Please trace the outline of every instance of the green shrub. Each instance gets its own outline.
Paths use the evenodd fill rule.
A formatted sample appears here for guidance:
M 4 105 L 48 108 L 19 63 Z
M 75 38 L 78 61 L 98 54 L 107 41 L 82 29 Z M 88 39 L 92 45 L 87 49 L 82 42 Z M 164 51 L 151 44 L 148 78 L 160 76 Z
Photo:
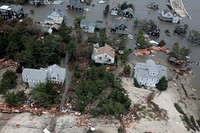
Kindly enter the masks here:
M 199 131 L 199 127 L 197 125 L 195 121 L 194 116 L 190 116 L 190 120 L 194 128 Z
M 178 103 L 174 103 L 174 106 L 178 112 L 184 115 L 185 114 L 181 107 L 180 107 Z
M 134 78 L 134 86 L 140 88 L 141 88 L 141 86 L 138 82 L 136 78 Z

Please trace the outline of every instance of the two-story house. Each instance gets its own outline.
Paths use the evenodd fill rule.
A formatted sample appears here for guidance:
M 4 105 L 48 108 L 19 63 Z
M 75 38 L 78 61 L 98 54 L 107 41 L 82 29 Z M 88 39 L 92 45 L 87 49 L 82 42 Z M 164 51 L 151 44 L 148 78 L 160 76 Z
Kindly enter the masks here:
M 180 23 L 181 19 L 181 17 L 177 16 L 179 15 L 171 11 L 167 10 L 162 10 L 164 11 L 159 12 L 158 18 L 163 21 L 176 23 Z
M 124 9 L 123 12 L 123 16 L 128 18 L 132 18 L 134 14 L 134 9 L 130 8 L 126 8 L 128 9 Z
M 22 78 L 23 82 L 28 83 L 28 84 L 29 87 L 33 88 L 39 84 L 42 83 L 50 82 L 50 83 L 62 86 L 64 84 L 66 76 L 66 73 L 65 68 L 62 68 L 55 64 L 51 66 L 50 66 L 47 68 L 36 69 L 24 68 L 22 74 Z
M 53 65 L 48 67 L 47 72 L 48 76 L 47 74 L 48 80 L 48 81 L 54 84 L 64 84 L 65 79 L 66 75 L 66 71 L 65 68 L 62 68 L 55 64 Z
M 100 30 L 105 28 L 104 24 L 100 22 L 97 22 L 85 19 L 81 19 L 80 26 L 84 32 L 89 33 L 94 33 L 96 29 L 97 30 Z
M 42 83 L 46 83 L 48 81 L 47 78 L 47 71 L 43 70 L 34 69 L 24 68 L 22 74 L 22 78 L 23 82 L 28 83 L 28 86 L 32 88 L 33 88 L 39 84 Z
M 105 44 L 105 46 L 101 47 L 97 48 L 99 47 L 96 47 L 93 49 L 92 58 L 95 62 L 95 63 L 104 64 L 113 64 L 115 60 L 115 50 L 111 47 L 109 45 Z
M 167 79 L 167 69 L 166 67 L 161 65 L 157 65 L 153 60 L 150 59 L 145 62 L 147 63 L 143 63 L 137 62 L 134 68 L 134 78 L 136 78 L 137 82 L 141 85 L 147 86 L 150 87 L 155 87 L 156 85 L 163 76 L 165 76 Z
M 24 17 L 24 11 L 22 6 L 18 5 L 12 5 L 10 6 L 6 5 L 2 5 L 0 8 L 0 15 L 4 20 L 16 18 L 19 19 L 23 17 Z
M 84 32 L 89 33 L 94 33 L 95 29 L 95 22 L 94 21 L 90 21 L 85 19 L 82 19 L 80 23 L 80 26 Z
M 86 5 L 82 0 L 69 0 L 69 2 L 66 6 L 67 9 L 78 10 L 79 11 L 83 11 Z
M 128 33 L 128 26 L 126 22 L 122 20 L 117 20 L 115 24 L 111 27 L 111 33 L 116 33 L 120 35 L 127 35 Z
M 57 9 L 52 9 L 54 10 L 51 10 L 47 16 L 44 21 L 44 24 L 50 24 L 48 25 L 58 24 L 62 24 L 62 23 L 66 18 L 64 12 L 63 12 L 59 9 L 55 10 Z

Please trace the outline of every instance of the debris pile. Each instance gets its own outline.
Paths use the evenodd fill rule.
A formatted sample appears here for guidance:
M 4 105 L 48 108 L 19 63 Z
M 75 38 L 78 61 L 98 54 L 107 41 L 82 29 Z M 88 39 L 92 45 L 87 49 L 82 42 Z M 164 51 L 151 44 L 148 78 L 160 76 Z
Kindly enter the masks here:
M 155 53 L 155 51 L 161 51 L 167 54 L 171 53 L 170 52 L 170 49 L 163 46 L 162 47 L 156 46 L 152 46 L 152 47 L 145 49 L 135 50 L 137 51 L 133 54 L 142 56 L 146 55 L 149 55 L 153 53 Z
M 4 58 L 5 59 L 0 59 L 0 69 L 5 69 L 3 68 L 11 67 L 11 66 L 16 68 L 17 66 L 17 62 L 15 62 L 12 60 L 7 60 Z
M 63 115 L 69 113 L 68 110 L 65 111 L 61 110 L 57 109 L 59 108 L 53 108 L 47 109 L 41 108 L 29 107 L 26 105 L 18 107 L 11 107 L 7 104 L 3 102 L 0 102 L 0 112 L 3 113 L 19 113 L 28 112 L 35 115 L 39 115 L 39 116 L 43 114 L 50 115 Z M 77 112 L 73 112 L 72 110 L 71 114 L 78 115 L 76 114 L 80 115 L 81 114 Z

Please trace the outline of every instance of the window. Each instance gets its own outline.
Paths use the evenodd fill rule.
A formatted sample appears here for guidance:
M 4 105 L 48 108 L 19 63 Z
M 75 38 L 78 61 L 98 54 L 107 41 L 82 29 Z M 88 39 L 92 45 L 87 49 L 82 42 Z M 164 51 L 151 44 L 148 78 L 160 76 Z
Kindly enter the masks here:
M 102 60 L 102 57 L 99 57 L 100 60 Z
M 56 79 L 56 77 L 52 77 L 52 79 Z

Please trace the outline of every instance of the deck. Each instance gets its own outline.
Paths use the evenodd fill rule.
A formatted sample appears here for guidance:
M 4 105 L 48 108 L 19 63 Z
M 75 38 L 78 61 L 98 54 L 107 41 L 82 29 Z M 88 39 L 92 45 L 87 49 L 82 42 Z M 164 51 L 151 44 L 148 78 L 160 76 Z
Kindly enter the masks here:
M 185 8 L 183 3 L 182 0 L 169 0 L 172 8 L 174 11 L 182 17 L 186 17 L 186 16 L 190 19 L 191 19 L 190 15 L 188 13 Z

